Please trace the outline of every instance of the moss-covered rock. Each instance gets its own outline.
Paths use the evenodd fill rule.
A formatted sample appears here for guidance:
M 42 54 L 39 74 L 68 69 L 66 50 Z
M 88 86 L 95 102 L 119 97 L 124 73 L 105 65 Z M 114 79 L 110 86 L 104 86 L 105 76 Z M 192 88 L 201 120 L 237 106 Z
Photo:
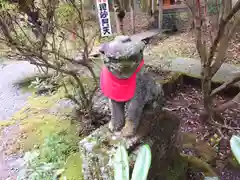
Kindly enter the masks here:
M 141 118 L 141 123 L 137 132 L 136 136 L 129 138 L 123 138 L 109 131 L 108 127 L 104 126 L 98 129 L 79 143 L 80 150 L 83 158 L 83 167 L 84 179 L 88 180 L 97 179 L 106 179 L 110 180 L 113 179 L 112 158 L 115 153 L 117 146 L 121 143 L 125 144 L 130 154 L 135 155 L 134 151 L 137 150 L 140 144 L 145 143 L 149 144 L 151 148 L 152 152 L 153 159 L 151 168 L 149 174 L 149 178 L 152 179 L 156 178 L 157 176 L 164 177 L 169 177 L 169 172 L 161 169 L 162 167 L 171 166 L 171 162 L 174 161 L 171 154 L 174 152 L 177 147 L 178 137 L 178 131 L 180 120 L 175 116 L 169 112 L 152 109 L 150 108 L 144 112 Z

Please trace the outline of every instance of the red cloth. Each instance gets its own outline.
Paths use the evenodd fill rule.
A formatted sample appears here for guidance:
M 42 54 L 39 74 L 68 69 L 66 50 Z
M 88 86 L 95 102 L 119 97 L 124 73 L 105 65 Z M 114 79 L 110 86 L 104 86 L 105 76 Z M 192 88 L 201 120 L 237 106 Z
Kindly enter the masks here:
M 126 79 L 120 79 L 113 75 L 107 68 L 108 67 L 103 66 L 100 77 L 100 87 L 104 95 L 109 98 L 119 102 L 123 102 L 132 99 L 135 93 L 136 85 L 136 78 L 137 74 L 141 69 L 144 64 L 144 60 L 142 60 L 142 61 L 132 76 Z

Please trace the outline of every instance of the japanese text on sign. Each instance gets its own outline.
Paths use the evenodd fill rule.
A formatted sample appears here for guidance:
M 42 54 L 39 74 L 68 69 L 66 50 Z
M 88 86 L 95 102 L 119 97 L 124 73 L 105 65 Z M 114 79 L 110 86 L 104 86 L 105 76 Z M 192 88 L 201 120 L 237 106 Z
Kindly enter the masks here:
M 97 0 L 97 5 L 99 20 L 101 32 L 101 34 L 104 38 L 104 36 L 108 36 L 112 35 L 112 31 L 111 27 L 110 18 L 109 7 L 108 0 Z

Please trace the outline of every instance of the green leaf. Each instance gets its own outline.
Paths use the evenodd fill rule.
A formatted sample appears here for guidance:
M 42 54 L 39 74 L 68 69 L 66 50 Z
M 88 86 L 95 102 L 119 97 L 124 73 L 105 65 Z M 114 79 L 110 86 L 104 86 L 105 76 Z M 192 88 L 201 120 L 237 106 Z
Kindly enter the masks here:
M 129 180 L 129 170 L 128 155 L 126 150 L 124 146 L 120 145 L 117 150 L 114 158 L 114 180 Z
M 240 164 L 240 137 L 238 136 L 234 136 L 236 135 L 232 136 L 231 140 L 230 138 L 230 143 L 231 149 L 235 157 L 239 164 Z
M 146 180 L 147 178 L 148 173 L 151 163 L 151 151 L 149 145 L 145 145 L 141 147 L 137 157 L 136 162 L 134 166 L 132 177 L 132 180 Z
M 205 179 L 203 180 L 219 180 L 219 178 L 217 177 L 205 177 Z

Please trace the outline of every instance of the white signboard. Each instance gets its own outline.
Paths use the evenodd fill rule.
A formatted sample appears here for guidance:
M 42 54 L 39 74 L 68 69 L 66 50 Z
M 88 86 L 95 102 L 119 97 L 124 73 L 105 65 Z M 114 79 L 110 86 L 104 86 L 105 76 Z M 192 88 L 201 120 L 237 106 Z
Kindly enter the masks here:
M 97 2 L 97 9 L 98 13 L 99 21 L 101 31 L 101 35 L 104 37 L 113 35 L 112 34 L 112 32 L 110 20 L 110 16 L 108 0 L 96 0 Z

